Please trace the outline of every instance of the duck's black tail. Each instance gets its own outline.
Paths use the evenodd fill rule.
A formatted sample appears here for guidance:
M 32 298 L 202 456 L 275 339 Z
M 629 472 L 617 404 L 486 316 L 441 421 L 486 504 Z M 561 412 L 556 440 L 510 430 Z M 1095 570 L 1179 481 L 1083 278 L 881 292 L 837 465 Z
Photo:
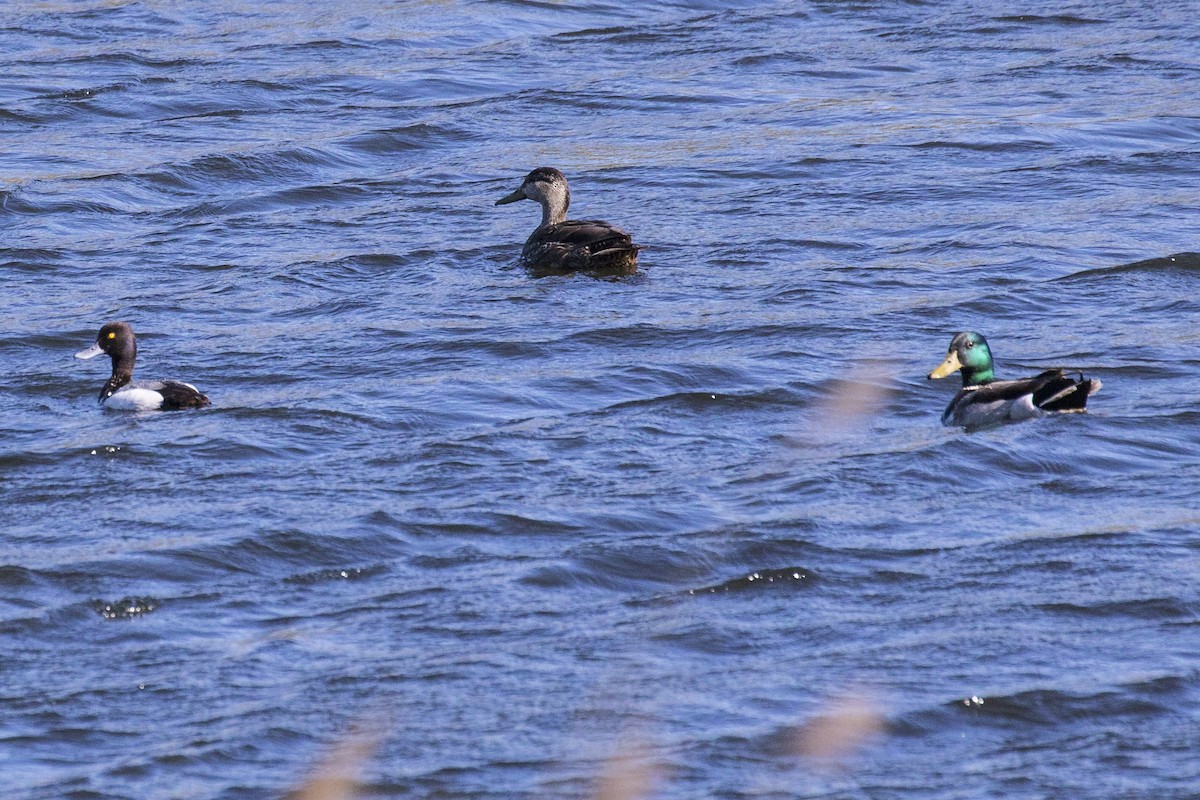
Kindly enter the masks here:
M 1042 373 L 1048 380 L 1034 392 L 1033 402 L 1036 407 L 1049 412 L 1076 412 L 1085 410 L 1088 397 L 1101 389 L 1102 383 L 1097 379 L 1084 379 L 1081 373 L 1078 380 L 1067 377 L 1059 370 L 1054 374 Z

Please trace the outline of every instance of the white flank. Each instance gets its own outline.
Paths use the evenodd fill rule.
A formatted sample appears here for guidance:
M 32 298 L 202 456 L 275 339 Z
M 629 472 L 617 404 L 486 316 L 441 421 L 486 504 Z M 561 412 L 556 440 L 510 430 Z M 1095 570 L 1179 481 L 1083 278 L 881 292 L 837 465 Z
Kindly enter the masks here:
M 1046 413 L 1034 405 L 1032 393 L 1024 395 L 1013 401 L 1009 411 L 1009 419 L 1016 421 L 1024 420 L 1042 416 Z
M 164 398 L 159 392 L 148 389 L 135 387 L 120 390 L 107 399 L 104 404 L 104 408 L 123 411 L 141 411 L 156 410 L 160 408 Z

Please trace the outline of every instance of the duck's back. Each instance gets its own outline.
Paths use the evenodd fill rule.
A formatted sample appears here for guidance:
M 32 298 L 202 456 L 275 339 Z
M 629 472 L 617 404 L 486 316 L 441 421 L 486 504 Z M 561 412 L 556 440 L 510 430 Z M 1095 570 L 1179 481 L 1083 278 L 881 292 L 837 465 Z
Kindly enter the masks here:
M 992 382 L 960 390 L 943 415 L 943 423 L 961 425 L 971 428 L 1003 422 L 1019 421 L 1051 414 L 1085 411 L 1088 396 L 1101 389 L 1101 381 L 1094 379 L 1074 379 L 1067 377 L 1061 369 L 1051 369 L 1031 378 Z
M 106 398 L 103 403 L 106 408 L 123 411 L 175 410 L 198 408 L 210 405 L 211 401 L 193 385 L 184 382 L 172 380 L 129 383 Z
M 537 269 L 570 271 L 585 270 L 616 270 L 632 272 L 636 270 L 638 246 L 633 243 L 629 234 L 613 225 L 602 220 L 569 220 L 540 228 L 531 235 L 524 246 L 523 257 L 529 266 Z
M 161 407 L 164 410 L 172 410 L 192 408 L 198 408 L 210 405 L 211 401 L 192 384 L 174 380 L 157 381 L 156 391 L 162 395 L 163 399 Z

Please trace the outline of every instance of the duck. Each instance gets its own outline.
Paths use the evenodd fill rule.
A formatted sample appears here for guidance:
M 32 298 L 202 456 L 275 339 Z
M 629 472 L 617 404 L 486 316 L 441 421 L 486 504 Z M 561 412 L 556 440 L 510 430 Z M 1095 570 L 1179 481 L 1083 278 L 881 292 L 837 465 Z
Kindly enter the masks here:
M 943 425 L 964 427 L 969 429 L 1063 413 L 1085 413 L 1088 397 L 1099 391 L 1102 385 L 1101 380 L 1068 377 L 1062 369 L 1051 369 L 1029 378 L 1001 381 L 996 379 L 992 354 L 985 338 L 980 333 L 968 331 L 956 334 L 951 341 L 945 361 L 927 375 L 928 379 L 941 379 L 961 370 L 962 387 L 945 410 L 941 418 Z
M 637 254 L 642 247 L 633 243 L 630 234 L 608 222 L 597 220 L 566 220 L 570 199 L 570 192 L 566 178 L 562 172 L 552 167 L 540 167 L 531 171 L 515 191 L 496 201 L 495 206 L 504 205 L 527 199 L 537 202 L 542 206 L 542 220 L 523 246 L 522 261 L 527 267 L 539 274 L 557 274 L 580 271 L 619 275 L 633 274 L 637 269 Z
M 110 355 L 112 363 L 112 374 L 100 393 L 98 401 L 106 409 L 126 411 L 171 410 L 198 408 L 210 405 L 211 401 L 193 385 L 173 380 L 133 383 L 132 377 L 137 351 L 136 337 L 128 322 L 109 322 L 102 326 L 93 345 L 75 354 L 76 359 L 89 359 L 102 354 Z

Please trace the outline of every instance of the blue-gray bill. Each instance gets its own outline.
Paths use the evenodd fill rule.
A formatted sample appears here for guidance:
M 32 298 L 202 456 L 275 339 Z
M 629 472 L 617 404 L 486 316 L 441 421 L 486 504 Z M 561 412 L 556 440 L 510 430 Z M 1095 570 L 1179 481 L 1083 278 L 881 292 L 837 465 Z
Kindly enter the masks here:
M 89 347 L 76 353 L 74 357 L 77 359 L 81 359 L 85 360 L 90 359 L 102 354 L 104 352 L 98 341 Z

